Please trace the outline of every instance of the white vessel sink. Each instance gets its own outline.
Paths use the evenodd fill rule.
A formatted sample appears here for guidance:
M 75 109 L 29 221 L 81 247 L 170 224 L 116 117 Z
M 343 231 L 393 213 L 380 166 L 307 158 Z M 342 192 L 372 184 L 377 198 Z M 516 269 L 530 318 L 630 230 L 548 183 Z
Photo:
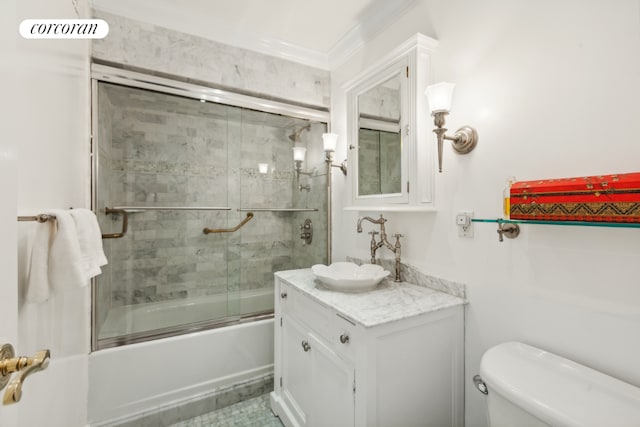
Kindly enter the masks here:
M 322 264 L 318 264 L 311 267 L 313 272 L 318 280 L 326 287 L 332 290 L 347 292 L 360 292 L 374 289 L 390 272 L 377 265 L 371 264 L 358 265 L 350 262 L 337 262 L 327 266 Z

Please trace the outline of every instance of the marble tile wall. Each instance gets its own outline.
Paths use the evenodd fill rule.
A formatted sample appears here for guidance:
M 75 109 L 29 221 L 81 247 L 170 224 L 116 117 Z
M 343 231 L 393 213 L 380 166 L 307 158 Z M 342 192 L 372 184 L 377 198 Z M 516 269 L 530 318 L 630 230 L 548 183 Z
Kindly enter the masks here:
M 100 83 L 100 127 L 99 210 L 107 206 L 230 206 L 230 211 L 148 211 L 129 214 L 129 231 L 124 238 L 109 241 L 110 266 L 98 282 L 102 318 L 109 307 L 230 292 L 230 299 L 238 297 L 242 291 L 273 286 L 273 272 L 312 265 L 326 260 L 326 180 L 322 151 L 314 143 L 326 129 L 326 125 L 313 123 L 310 131 L 303 134 L 301 143 L 309 147 L 306 165 L 317 172 L 307 178 L 312 190 L 299 192 L 292 160 L 292 142 L 287 136 L 308 123 L 303 120 L 231 107 L 137 89 Z M 237 208 L 287 208 L 312 207 L 319 211 L 307 213 L 255 212 L 253 219 L 237 232 L 203 235 L 202 228 L 232 228 L 245 218 L 247 212 L 238 212 Z M 311 245 L 302 247 L 298 226 L 308 215 L 319 232 Z M 103 228 L 119 229 L 121 217 L 102 215 Z M 258 163 L 269 163 L 268 174 L 259 174 Z
M 107 38 L 94 40 L 92 46 L 92 56 L 96 59 L 207 82 L 215 86 L 255 94 L 266 97 L 288 100 L 303 104 L 326 107 L 330 107 L 330 75 L 328 71 L 273 57 L 256 52 L 231 46 L 164 28 L 100 11 L 94 9 L 93 16 L 108 22 L 110 30 Z
M 108 205 L 196 205 L 231 206 L 234 210 L 226 212 L 186 212 L 152 211 L 130 215 L 130 231 L 126 238 L 105 242 L 111 264 L 99 279 L 99 321 L 103 320 L 111 306 L 133 304 L 225 292 L 235 299 L 241 290 L 272 286 L 272 271 L 309 266 L 326 260 L 326 177 L 321 149 L 313 149 L 310 141 L 318 142 L 327 125 L 314 123 L 310 132 L 303 132 L 302 144 L 310 144 L 305 168 L 317 168 L 315 175 L 301 177 L 301 184 L 310 184 L 311 190 L 300 192 L 294 175 L 289 134 L 307 123 L 301 120 L 167 96 L 160 102 L 149 92 L 138 90 L 133 96 L 125 89 L 111 86 L 108 95 L 100 98 L 100 169 L 98 211 Z M 94 16 L 107 21 L 110 26 L 109 37 L 92 42 L 92 57 L 98 61 L 266 98 L 325 108 L 330 106 L 330 73 L 322 70 L 100 11 L 94 10 Z M 221 228 L 234 227 L 247 213 L 235 211 L 239 207 L 315 207 L 318 212 L 300 213 L 258 213 L 240 232 L 205 236 L 201 232 L 202 227 Z M 305 218 L 313 220 L 315 235 L 312 245 L 302 246 L 298 228 Z M 121 217 L 101 215 L 102 230 L 117 231 L 121 226 Z M 269 163 L 269 172 L 263 175 L 257 171 L 257 163 Z
M 296 255 L 293 260 L 292 268 L 306 268 L 319 263 L 327 263 L 327 223 L 326 219 L 327 205 L 327 193 L 326 187 L 327 183 L 325 155 L 322 144 L 312 142 L 322 141 L 322 133 L 326 132 L 326 125 L 313 123 L 309 132 L 303 133 L 301 137 L 303 143 L 307 148 L 306 162 L 302 165 L 304 170 L 313 172 L 311 176 L 301 175 L 298 182 L 294 184 L 293 208 L 314 208 L 318 211 L 295 213 L 293 217 L 293 251 Z M 306 218 L 311 219 L 313 230 L 313 240 L 308 246 L 299 238 L 300 232 L 299 226 L 303 224 Z M 309 186 L 309 191 L 298 189 L 298 185 Z M 333 174 L 341 174 L 335 168 Z
M 401 263 L 401 275 L 402 281 L 420 286 L 422 286 L 460 298 L 466 299 L 466 285 L 426 274 L 410 264 Z M 391 272 L 395 272 L 395 260 L 377 258 L 376 263 Z M 371 261 L 353 257 L 347 257 L 346 261 L 355 263 L 359 265 L 366 264 Z M 386 280 L 392 280 L 393 274 Z
M 111 148 L 113 108 L 103 86 L 99 86 L 98 91 L 98 109 L 101 113 L 101 120 L 98 121 L 98 141 L 106 141 L 107 143 L 98 145 L 98 171 L 108 171 L 111 167 Z M 97 324 L 102 325 L 106 318 L 111 307 L 111 291 L 112 269 L 110 264 L 102 268 L 102 273 L 96 280 L 99 285 L 96 289 L 97 293 L 96 299 L 101 303 L 97 305 Z M 97 180 L 97 187 L 98 197 L 104 200 L 111 200 L 111 191 L 110 184 L 111 180 L 107 179 Z M 105 215 L 99 214 L 97 216 L 103 233 L 113 233 L 113 221 L 111 217 Z M 103 249 L 108 260 L 112 259 L 112 239 L 103 239 Z M 99 213 L 104 206 L 101 206 L 98 210 Z

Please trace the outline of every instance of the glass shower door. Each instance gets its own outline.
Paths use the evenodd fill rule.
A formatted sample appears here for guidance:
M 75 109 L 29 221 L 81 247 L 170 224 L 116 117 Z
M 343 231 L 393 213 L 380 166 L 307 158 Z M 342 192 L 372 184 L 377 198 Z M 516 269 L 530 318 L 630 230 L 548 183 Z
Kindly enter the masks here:
M 230 208 L 229 148 L 239 130 L 238 121 L 241 109 L 177 96 L 100 82 L 98 86 L 98 150 L 96 210 L 104 232 L 118 231 L 122 228 L 123 215 L 105 214 L 105 208 L 125 208 L 128 213 L 128 230 L 124 238 L 104 240 L 109 264 L 95 284 L 96 338 L 107 346 L 134 338 L 152 331 L 177 329 L 189 325 L 229 318 L 239 314 L 229 308 L 237 305 L 238 286 L 229 273 L 229 258 L 235 245 L 228 233 L 203 234 L 203 228 L 224 229 L 231 227 L 236 215 Z
M 104 233 L 121 232 L 124 216 L 118 213 L 107 213 L 107 208 L 126 210 L 129 228 L 124 237 L 103 241 L 109 263 L 94 283 L 94 350 L 233 323 L 273 312 L 274 272 L 326 262 L 327 235 L 326 224 L 326 170 L 321 134 L 326 131 L 326 124 L 158 92 L 103 82 L 97 82 L 97 160 L 95 166 L 95 209 Z M 292 155 L 293 146 L 304 146 L 308 151 L 300 173 L 296 173 Z M 307 221 L 312 223 L 314 238 L 302 241 L 299 227 Z M 205 227 L 216 231 L 204 234 Z

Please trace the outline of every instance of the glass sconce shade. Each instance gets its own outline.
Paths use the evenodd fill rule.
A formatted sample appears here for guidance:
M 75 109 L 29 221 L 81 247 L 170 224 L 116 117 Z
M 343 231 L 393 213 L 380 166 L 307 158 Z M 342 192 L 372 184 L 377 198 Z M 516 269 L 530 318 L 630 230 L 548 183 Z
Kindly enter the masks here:
M 325 133 L 322 135 L 323 141 L 324 151 L 327 152 L 334 152 L 336 148 L 338 136 L 338 134 L 332 133 Z
M 437 137 L 438 159 L 438 164 L 439 172 L 442 172 L 443 143 L 445 139 L 451 141 L 454 151 L 459 154 L 466 154 L 473 150 L 477 144 L 478 136 L 476 130 L 469 126 L 464 126 L 458 129 L 453 136 L 446 135 L 447 128 L 444 127 L 445 123 L 445 117 L 450 112 L 453 90 L 456 84 L 443 82 L 433 85 L 429 85 L 424 92 L 428 99 L 429 105 L 434 121 L 435 128 L 433 130 Z
M 258 164 L 259 172 L 262 174 L 267 174 L 268 172 L 269 164 L 267 163 L 260 163 Z
M 431 113 L 446 112 L 450 112 L 453 90 L 456 84 L 452 83 L 442 82 L 437 84 L 429 85 L 425 91 L 425 95 L 427 96 Z
M 306 148 L 304 147 L 293 147 L 293 155 L 294 161 L 300 161 L 300 162 L 304 161 L 306 152 Z

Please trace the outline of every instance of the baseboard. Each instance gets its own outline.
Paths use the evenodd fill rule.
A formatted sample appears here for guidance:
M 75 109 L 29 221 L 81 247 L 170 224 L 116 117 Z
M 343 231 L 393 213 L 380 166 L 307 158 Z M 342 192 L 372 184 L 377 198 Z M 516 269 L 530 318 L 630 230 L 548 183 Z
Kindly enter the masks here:
M 164 427 L 202 415 L 264 394 L 273 390 L 273 373 L 269 373 L 223 388 L 178 402 L 156 408 L 152 410 L 121 418 L 106 421 L 91 425 L 91 427 L 128 427 L 151 426 Z

